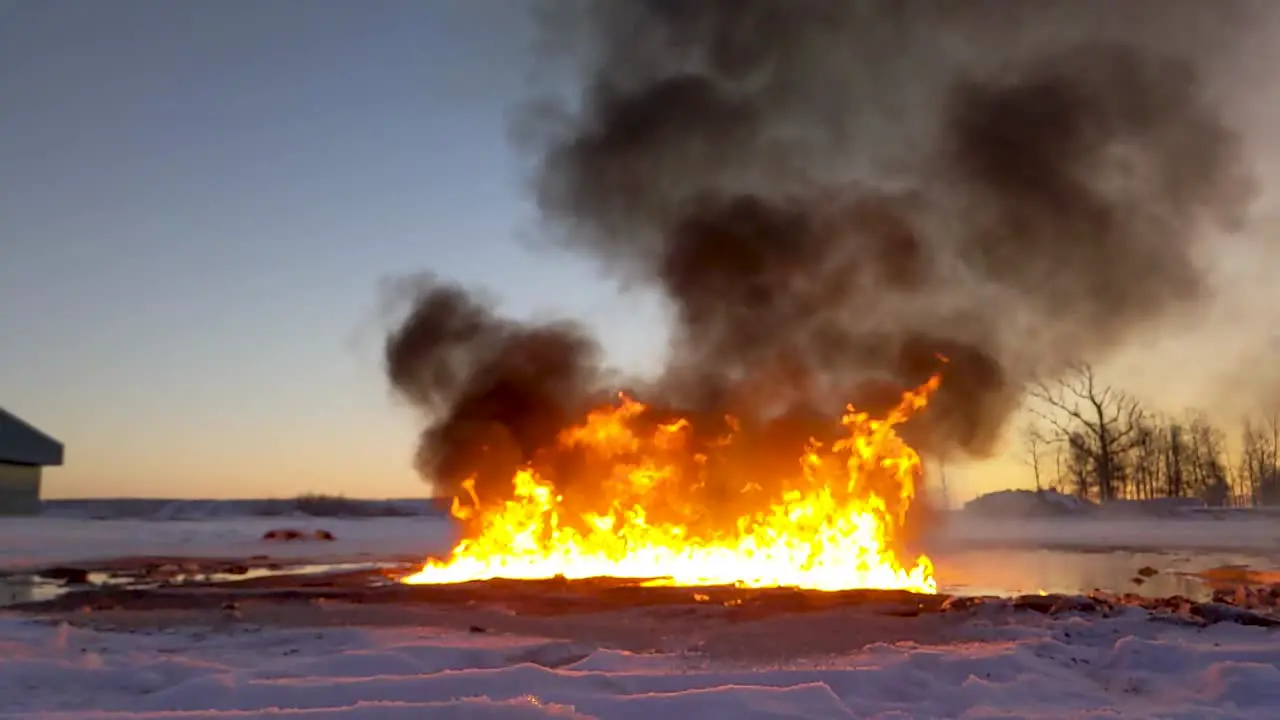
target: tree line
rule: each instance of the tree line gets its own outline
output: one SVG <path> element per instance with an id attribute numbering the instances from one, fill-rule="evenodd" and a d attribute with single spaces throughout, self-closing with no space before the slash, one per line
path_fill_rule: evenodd
<path id="1" fill-rule="evenodd" d="M 1089 364 L 1077 365 L 1060 381 L 1033 386 L 1029 397 L 1032 420 L 1022 432 L 1026 455 L 1037 489 L 1047 488 L 1101 502 L 1124 499 L 1197 498 L 1215 506 L 1280 504 L 1280 413 L 1245 419 L 1233 448 L 1225 431 L 1213 425 L 1202 411 L 1188 411 L 1180 416 L 1150 412 L 1137 399 L 1100 381 Z"/>

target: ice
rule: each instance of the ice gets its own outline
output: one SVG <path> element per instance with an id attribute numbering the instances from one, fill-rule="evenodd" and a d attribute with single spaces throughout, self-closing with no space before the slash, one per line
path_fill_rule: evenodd
<path id="1" fill-rule="evenodd" d="M 723 665 L 694 654 L 636 654 L 561 641 L 423 629 L 281 628 L 235 625 L 218 630 L 191 628 L 111 633 L 0 615 L 0 714 L 7 718 L 184 718 L 608 718 L 908 718 L 1055 717 L 1274 718 L 1280 713 L 1280 644 L 1268 630 L 1222 624 L 1201 630 L 1153 624 L 1137 610 L 1115 618 L 1045 617 L 1024 613 L 993 621 L 974 619 L 965 627 L 962 641 L 943 645 L 879 644 L 849 655 L 763 667 Z"/>

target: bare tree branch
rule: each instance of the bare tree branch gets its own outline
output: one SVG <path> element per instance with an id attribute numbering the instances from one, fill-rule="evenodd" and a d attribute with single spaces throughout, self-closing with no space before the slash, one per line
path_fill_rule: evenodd
<path id="1" fill-rule="evenodd" d="M 1042 381 L 1033 386 L 1029 394 L 1036 405 L 1031 411 L 1054 431 L 1059 442 L 1065 442 L 1080 458 L 1086 458 L 1091 466 L 1088 470 L 1100 498 L 1107 501 L 1117 496 L 1117 484 L 1125 478 L 1125 456 L 1142 441 L 1139 432 L 1146 414 L 1135 398 L 1100 382 L 1090 364 L 1080 363 L 1072 366 L 1068 373 L 1053 385 Z"/>

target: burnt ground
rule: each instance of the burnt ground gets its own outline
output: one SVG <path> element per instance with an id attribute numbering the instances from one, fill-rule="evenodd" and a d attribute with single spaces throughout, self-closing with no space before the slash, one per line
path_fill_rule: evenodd
<path id="1" fill-rule="evenodd" d="M 118 567 L 127 582 L 90 584 L 66 569 L 50 569 L 69 584 L 51 598 L 8 605 L 9 612 L 100 630 L 156 630 L 184 626 L 231 630 L 252 627 L 409 627 L 542 637 L 634 652 L 692 652 L 710 660 L 762 663 L 850 653 L 872 644 L 908 641 L 932 645 L 966 641 L 966 626 L 975 614 L 1018 612 L 1110 615 L 1123 606 L 1142 606 L 1161 620 L 1199 626 L 1221 622 L 1273 626 L 1280 620 L 1262 604 L 1280 594 L 1262 596 L 1241 586 L 1211 602 L 1096 593 L 1085 596 L 1039 595 L 1010 598 L 970 598 L 870 590 L 834 592 L 723 587 L 691 588 L 650 587 L 639 581 L 612 578 L 532 581 L 493 580 L 452 585 L 405 586 L 396 581 L 394 570 L 371 568 L 338 572 L 257 575 L 204 560 L 205 566 L 139 559 Z"/>
<path id="2" fill-rule="evenodd" d="M 645 587 L 641 582 L 615 579 L 524 581 L 498 580 L 441 586 L 404 586 L 380 570 L 309 575 L 275 576 L 152 587 L 88 587 L 70 590 L 51 599 L 10 605 L 7 610 L 52 621 L 103 630 L 144 630 L 191 626 L 231 629 L 246 626 L 301 627 L 414 627 L 552 638 L 635 652 L 695 652 L 709 659 L 758 663 L 851 652 L 871 644 L 907 641 L 936 644 L 957 640 L 962 617 L 941 612 L 945 597 L 890 591 L 811 592 L 788 589 L 694 588 Z"/>

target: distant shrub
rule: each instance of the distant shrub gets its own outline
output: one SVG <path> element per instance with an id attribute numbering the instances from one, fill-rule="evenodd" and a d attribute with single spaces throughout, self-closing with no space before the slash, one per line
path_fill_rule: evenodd
<path id="1" fill-rule="evenodd" d="M 296 497 L 293 501 L 295 511 L 314 517 L 375 517 L 406 516 L 418 514 L 409 508 L 403 508 L 392 502 L 349 499 L 343 496 L 317 493 L 306 493 Z"/>

